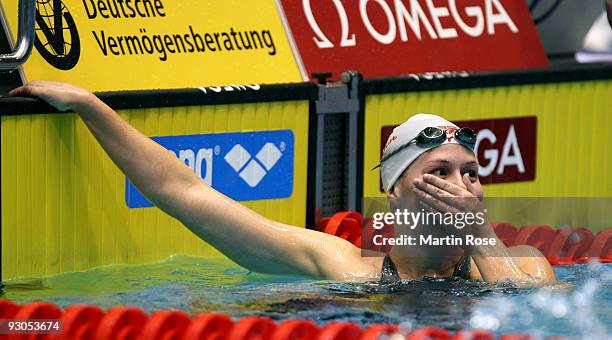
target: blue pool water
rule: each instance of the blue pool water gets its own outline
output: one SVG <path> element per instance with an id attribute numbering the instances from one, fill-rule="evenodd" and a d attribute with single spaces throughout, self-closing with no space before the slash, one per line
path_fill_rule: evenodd
<path id="1" fill-rule="evenodd" d="M 276 320 L 297 318 L 310 319 L 320 324 L 325 324 L 331 321 L 353 321 L 364 326 L 381 322 L 401 324 L 405 329 L 427 326 L 436 326 L 451 329 L 485 329 L 496 333 L 525 332 L 538 336 L 559 335 L 592 339 L 612 338 L 612 264 L 571 265 L 554 267 L 561 284 L 535 289 L 529 289 L 465 281 L 458 279 L 435 280 L 429 279 L 384 286 L 374 283 L 351 284 L 283 276 L 274 276 L 251 273 L 225 259 L 205 259 L 176 256 L 161 262 L 143 265 L 115 265 L 39 279 L 28 278 L 7 281 L 3 297 L 22 303 L 39 300 L 52 302 L 63 307 L 75 303 L 95 304 L 104 308 L 120 305 L 138 306 L 149 312 L 161 309 L 179 309 L 194 315 L 210 311 L 226 313 L 236 318 L 253 315 L 264 315 Z"/>

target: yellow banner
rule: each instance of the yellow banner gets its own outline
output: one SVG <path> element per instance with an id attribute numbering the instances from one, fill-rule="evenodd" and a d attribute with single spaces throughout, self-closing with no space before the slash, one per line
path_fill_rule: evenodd
<path id="1" fill-rule="evenodd" d="M 255 3 L 235 0 L 220 1 L 118 0 L 49 0 L 36 2 L 36 40 L 32 55 L 23 67 L 27 80 L 47 79 L 74 83 L 94 91 L 179 88 L 226 84 L 237 84 L 297 82 L 302 80 L 273 0 L 259 1 Z M 17 31 L 17 0 L 9 0 L 2 3 L 14 39 Z"/>
<path id="2" fill-rule="evenodd" d="M 114 164 L 76 114 L 2 116 L 1 122 L 2 250 L 2 278 L 42 276 L 63 272 L 79 271 L 102 265 L 117 263 L 144 263 L 160 260 L 174 254 L 183 254 L 208 257 L 220 255 L 215 249 L 197 237 L 179 222 L 156 207 L 131 209 L 126 202 L 125 176 Z M 290 130 L 294 137 L 293 172 L 293 186 L 289 198 L 242 201 L 245 206 L 271 219 L 293 225 L 306 226 L 307 171 L 309 104 L 307 100 L 282 102 L 123 110 L 118 113 L 132 125 L 148 136 L 176 136 L 201 134 Z"/>

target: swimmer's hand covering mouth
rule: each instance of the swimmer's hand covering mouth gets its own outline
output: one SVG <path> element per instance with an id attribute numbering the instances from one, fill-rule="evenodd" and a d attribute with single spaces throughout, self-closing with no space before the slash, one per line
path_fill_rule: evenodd
<path id="1" fill-rule="evenodd" d="M 483 198 L 478 193 L 470 179 L 467 173 L 461 178 L 466 189 L 431 174 L 425 174 L 420 178 L 414 178 L 412 184 L 412 190 L 418 198 L 417 202 L 420 208 L 428 212 L 445 214 L 449 213 L 454 215 L 468 213 L 485 216 L 485 210 L 482 205 Z M 459 234 L 463 235 L 467 233 L 475 237 L 497 238 L 491 226 L 485 221 L 475 219 L 468 225 L 453 225 L 445 226 L 449 234 Z"/>
<path id="2" fill-rule="evenodd" d="M 462 176 L 462 180 L 467 189 L 465 189 L 431 174 L 424 174 L 422 179 L 416 178 L 413 180 L 414 190 L 424 204 L 423 206 L 435 211 L 456 213 L 461 212 L 475 212 L 483 210 L 481 203 L 483 197 L 479 197 L 467 173 Z"/>
<path id="3" fill-rule="evenodd" d="M 510 281 L 520 283 L 527 286 L 542 284 L 554 281 L 554 274 L 549 264 L 539 251 L 526 247 L 509 250 L 499 239 L 486 219 L 484 223 L 476 222 L 459 228 L 455 225 L 444 226 L 449 234 L 462 235 L 468 235 L 474 238 L 496 240 L 495 244 L 490 244 L 482 246 L 467 243 L 461 246 L 468 254 L 472 255 L 478 271 L 484 280 L 488 282 L 502 282 L 512 278 Z M 412 190 L 418 198 L 419 206 L 426 211 L 443 214 L 448 213 L 455 214 L 470 213 L 475 215 L 484 211 L 482 204 L 482 197 L 475 188 L 467 172 L 461 179 L 465 188 L 430 174 L 425 174 L 420 178 L 414 178 L 412 184 Z M 520 256 L 528 256 L 530 259 L 536 257 L 540 260 L 525 264 L 532 267 L 530 272 L 524 271 L 518 263 L 524 260 Z"/>

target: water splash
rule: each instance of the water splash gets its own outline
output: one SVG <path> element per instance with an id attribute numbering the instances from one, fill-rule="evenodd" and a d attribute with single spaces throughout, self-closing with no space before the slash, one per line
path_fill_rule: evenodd
<path id="1" fill-rule="evenodd" d="M 493 296 L 476 304 L 472 310 L 470 317 L 470 328 L 487 330 L 497 333 L 503 333 L 516 332 L 517 329 L 541 338 L 551 335 L 563 335 L 583 339 L 610 339 L 612 336 L 606 326 L 610 324 L 611 315 L 610 306 L 610 288 L 612 281 L 612 269 L 608 266 L 597 264 L 557 267 L 558 276 L 567 276 L 568 282 L 574 285 L 561 284 L 539 288 L 521 299 L 517 299 L 507 296 Z M 561 275 L 566 273 L 570 275 Z"/>

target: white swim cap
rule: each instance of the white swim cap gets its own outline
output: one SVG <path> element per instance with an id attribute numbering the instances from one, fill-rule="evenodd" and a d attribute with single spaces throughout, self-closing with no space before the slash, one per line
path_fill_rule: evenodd
<path id="1" fill-rule="evenodd" d="M 389 137 L 383 152 L 383 157 L 384 161 L 380 164 L 381 170 L 381 175 L 384 191 L 389 192 L 395 183 L 406 169 L 422 154 L 430 149 L 446 144 L 462 144 L 452 137 L 446 138 L 442 144 L 438 144 L 430 147 L 423 147 L 419 146 L 415 143 L 407 144 L 418 136 L 426 127 L 438 127 L 447 130 L 457 130 L 458 126 L 439 116 L 428 114 L 416 114 L 400 125 L 395 128 Z"/>

